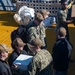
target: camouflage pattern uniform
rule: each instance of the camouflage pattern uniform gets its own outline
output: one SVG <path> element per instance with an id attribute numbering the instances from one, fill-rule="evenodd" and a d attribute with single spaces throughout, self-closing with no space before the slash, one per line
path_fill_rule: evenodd
<path id="1" fill-rule="evenodd" d="M 32 69 L 30 73 L 30 75 L 52 75 L 51 72 L 51 65 L 52 57 L 50 53 L 46 50 L 42 50 L 38 52 L 33 58 L 32 65 Z"/>
<path id="2" fill-rule="evenodd" d="M 39 26 L 36 25 L 31 27 L 28 29 L 28 41 L 31 42 L 34 38 L 38 38 L 42 41 L 43 45 L 43 47 L 47 45 L 46 42 L 46 38 L 45 29 L 43 25 L 37 25 Z"/>

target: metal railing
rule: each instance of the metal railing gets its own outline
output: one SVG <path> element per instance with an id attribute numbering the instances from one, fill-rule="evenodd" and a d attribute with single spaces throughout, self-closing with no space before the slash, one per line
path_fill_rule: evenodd
<path id="1" fill-rule="evenodd" d="M 16 8 L 17 8 L 17 12 L 19 10 L 20 7 L 24 6 L 24 5 L 35 9 L 35 12 L 40 11 L 41 9 L 45 9 L 51 12 L 50 13 L 52 16 L 56 16 L 57 12 L 62 7 L 60 6 L 60 1 L 57 1 L 57 0 L 50 0 L 50 1 L 47 1 L 45 0 L 46 2 L 43 1 L 43 2 L 39 2 L 39 0 L 30 0 L 28 1 L 28 0 L 26 1 L 26 0 L 18 0 L 16 1 Z M 42 1 L 42 0 L 41 1 Z M 29 2 L 30 1 L 30 2 Z"/>
<path id="2" fill-rule="evenodd" d="M 6 10 L 4 11 L 8 10 L 12 11 L 16 10 L 16 3 L 12 3 L 12 0 L 0 0 L 0 10 Z"/>

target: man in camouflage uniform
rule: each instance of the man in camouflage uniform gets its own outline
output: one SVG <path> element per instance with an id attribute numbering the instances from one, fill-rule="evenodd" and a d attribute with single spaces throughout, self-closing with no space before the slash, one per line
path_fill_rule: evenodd
<path id="1" fill-rule="evenodd" d="M 37 12 L 36 14 L 35 12 L 35 18 L 33 22 L 30 24 L 32 25 L 28 30 L 28 42 L 31 42 L 34 38 L 38 38 L 42 41 L 43 45 L 42 48 L 47 48 L 46 44 L 47 46 L 46 42 L 46 38 L 45 29 L 43 25 L 41 23 L 44 19 L 41 13 Z"/>
<path id="2" fill-rule="evenodd" d="M 42 43 L 40 39 L 36 38 L 32 40 L 30 44 L 28 44 L 28 46 L 32 52 L 36 53 L 35 54 L 31 63 L 31 68 L 30 75 L 52 75 L 51 72 L 51 67 L 52 57 L 50 53 L 49 54 L 48 50 L 41 50 L 41 48 L 40 48 L 42 45 Z"/>

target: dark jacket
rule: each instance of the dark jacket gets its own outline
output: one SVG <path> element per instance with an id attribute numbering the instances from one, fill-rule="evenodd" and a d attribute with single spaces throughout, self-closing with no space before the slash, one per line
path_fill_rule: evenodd
<path id="1" fill-rule="evenodd" d="M 10 68 L 6 62 L 1 60 L 0 61 L 0 75 L 12 75 Z"/>
<path id="2" fill-rule="evenodd" d="M 66 71 L 68 69 L 69 63 L 70 54 L 72 50 L 72 46 L 71 45 L 65 38 L 62 38 L 57 41 L 56 42 L 53 48 L 53 55 L 52 53 L 53 59 L 53 66 L 56 71 Z"/>
<path id="3" fill-rule="evenodd" d="M 9 64 L 13 75 L 29 75 L 28 71 L 24 72 L 18 69 L 16 69 L 13 67 L 12 66 L 15 59 L 21 54 L 27 54 L 25 50 L 22 50 L 20 53 L 15 50 L 14 50 L 10 56 L 9 55 L 8 62 Z"/>
<path id="4" fill-rule="evenodd" d="M 12 65 L 14 60 L 21 54 L 27 54 L 25 50 L 22 50 L 20 53 L 15 50 L 10 54 L 10 55 L 8 59 L 8 62 L 11 68 Z"/>

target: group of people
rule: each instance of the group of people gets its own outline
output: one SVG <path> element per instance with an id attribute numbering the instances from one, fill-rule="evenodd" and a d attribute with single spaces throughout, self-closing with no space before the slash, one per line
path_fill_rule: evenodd
<path id="1" fill-rule="evenodd" d="M 34 19 L 30 17 L 30 15 L 29 14 L 25 14 L 25 16 L 22 15 L 22 19 L 21 16 L 20 18 L 21 12 L 19 16 L 17 13 L 18 17 L 14 19 L 18 22 L 19 26 L 19 30 L 20 28 L 21 30 L 25 27 L 24 26 L 30 25 L 29 26 L 27 30 L 27 39 L 21 39 L 20 37 L 16 37 L 13 41 L 12 39 L 12 44 L 13 52 L 8 56 L 8 53 L 10 49 L 4 44 L 0 44 L 0 63 L 1 63 L 0 67 L 1 71 L 0 69 L 0 75 L 68 75 L 68 70 L 70 58 L 72 53 L 72 48 L 73 50 L 72 44 L 70 42 L 68 34 L 68 25 L 69 23 L 73 23 L 74 21 L 71 19 L 67 19 L 68 10 L 67 5 L 67 4 L 66 0 L 61 0 L 61 9 L 62 10 L 58 11 L 57 16 L 56 33 L 56 41 L 54 45 L 52 51 L 52 55 L 47 49 L 46 36 L 45 31 L 46 27 L 45 29 L 45 24 L 50 14 L 49 13 L 46 9 L 45 11 L 44 9 L 39 12 L 36 12 L 34 15 Z M 28 66 L 27 70 L 23 71 L 18 68 L 18 65 L 17 65 L 13 63 L 20 54 L 30 55 L 34 57 L 33 58 Z M 8 63 L 4 61 L 7 59 L 7 58 L 8 57 Z M 28 42 L 24 42 L 24 40 L 28 40 L 26 41 Z M 52 69 L 52 64 L 53 66 L 53 72 Z"/>

